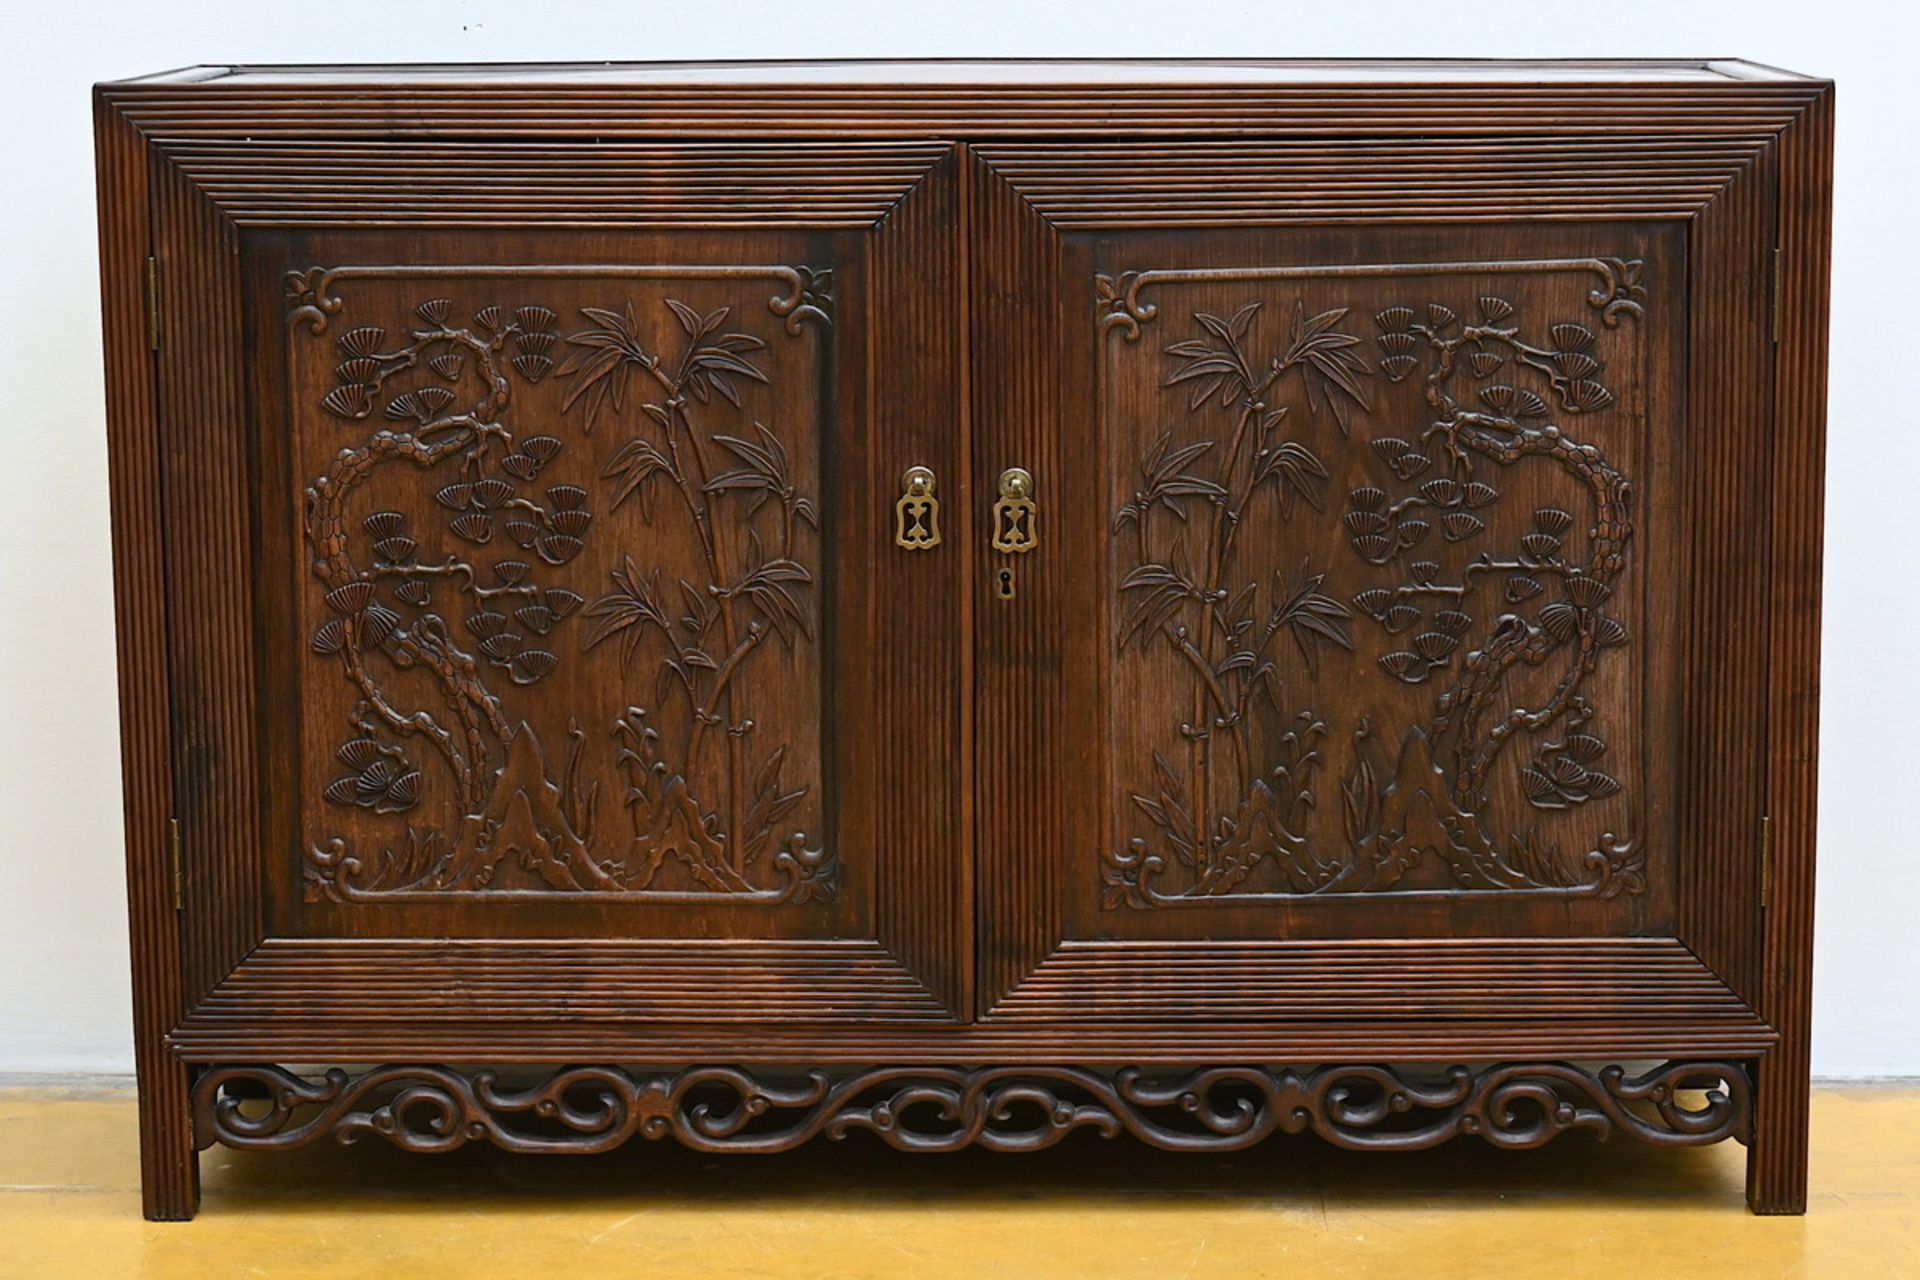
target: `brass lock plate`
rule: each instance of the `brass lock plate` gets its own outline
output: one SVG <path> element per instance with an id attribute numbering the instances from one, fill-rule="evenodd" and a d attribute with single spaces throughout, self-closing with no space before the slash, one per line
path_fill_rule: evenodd
<path id="1" fill-rule="evenodd" d="M 1027 554 L 1037 546 L 1036 524 L 1036 506 L 1033 499 L 1034 483 L 1031 474 L 1022 468 L 1014 467 L 1001 472 L 998 483 L 999 496 L 992 509 L 992 546 L 995 551 L 1007 554 Z"/>
<path id="2" fill-rule="evenodd" d="M 896 524 L 894 540 L 899 547 L 911 551 L 927 551 L 940 545 L 939 502 L 934 492 L 936 481 L 933 471 L 925 466 L 914 465 L 905 472 L 902 479 L 902 494 L 895 504 Z"/>

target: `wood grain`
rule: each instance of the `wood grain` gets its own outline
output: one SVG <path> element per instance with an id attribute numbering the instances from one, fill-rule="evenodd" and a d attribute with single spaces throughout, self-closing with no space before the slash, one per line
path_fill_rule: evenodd
<path id="1" fill-rule="evenodd" d="M 140 1084 L 142 1199 L 146 1217 L 157 1220 L 190 1219 L 199 1202 L 198 1170 L 191 1143 L 189 1104 L 190 1071 L 169 1054 L 163 1038 L 185 1011 L 185 969 L 168 825 L 175 811 L 172 714 L 168 685 L 167 575 L 162 518 L 162 455 L 146 293 L 150 255 L 148 146 L 117 112 L 97 97 L 95 115 L 109 458 L 109 487 L 114 526 L 114 570 L 129 920 L 132 938 L 135 1058 Z"/>
<path id="2" fill-rule="evenodd" d="M 1757 1079 L 1755 1138 L 1750 1154 L 1748 1199 L 1758 1213 L 1804 1213 L 1806 1206 L 1819 712 L 1821 562 L 1825 467 L 1828 304 L 1830 288 L 1831 199 L 1834 102 L 1830 85 L 1781 139 L 1779 168 L 1780 323 L 1774 373 L 1775 417 L 1771 449 L 1771 559 L 1766 782 L 1770 837 L 1765 868 L 1765 904 L 1758 1010 L 1780 1033 L 1780 1044 L 1762 1060 Z"/>
<path id="3" fill-rule="evenodd" d="M 945 151 L 938 143 L 810 142 L 779 146 L 465 141 L 445 144 L 321 143 L 303 139 L 281 145 L 243 146 L 206 142 L 170 149 L 169 158 L 239 227 L 476 225 L 481 226 L 760 227 L 786 225 L 866 228 L 880 219 Z"/>
<path id="4" fill-rule="evenodd" d="M 906 467 L 931 467 L 944 494 L 943 545 L 929 554 L 904 555 L 862 537 L 848 563 L 872 563 L 849 576 L 872 578 L 862 616 L 876 642 L 872 678 L 847 681 L 873 698 L 872 721 L 882 731 L 863 737 L 872 755 L 868 782 L 878 802 L 873 841 L 890 852 L 879 868 L 877 936 L 956 1017 L 968 1015 L 974 976 L 970 859 L 963 823 L 971 802 L 966 771 L 952 768 L 964 738 L 969 637 L 964 622 L 964 588 L 973 534 L 964 478 L 968 468 L 961 384 L 964 374 L 956 298 L 964 291 L 959 156 L 949 151 L 884 216 L 869 238 L 870 316 L 885 317 L 873 330 L 866 375 L 874 429 L 862 456 L 845 459 L 853 526 L 865 535 L 886 525 Z"/>
<path id="5" fill-rule="evenodd" d="M 1688 778 L 1681 791 L 1681 829 L 1689 851 L 1679 935 L 1751 1003 L 1757 974 L 1762 788 L 1767 559 L 1767 453 L 1753 444 L 1757 424 L 1763 432 L 1773 410 L 1771 381 L 1752 372 L 1768 369 L 1772 358 L 1768 318 L 1775 194 L 1773 153 L 1760 151 L 1731 185 L 1690 223 L 1692 255 L 1689 414 L 1693 440 L 1688 457 L 1691 623 L 1685 627 L 1684 680 L 1696 694 L 1686 700 L 1682 729 Z M 1755 643 L 1730 646 L 1718 638 L 1750 635 Z"/>
<path id="6" fill-rule="evenodd" d="M 1120 1077 L 1087 1069 L 1707 1060 L 1752 1083 L 1722 1136 L 1751 1137 L 1750 1202 L 1763 1213 L 1803 1208 L 1832 85 L 1738 62 L 207 69 L 100 87 L 96 102 L 137 1053 L 146 1213 L 186 1217 L 197 1197 L 188 1108 L 194 1075 L 277 1064 L 418 1064 L 458 1107 L 477 1078 L 458 1067 L 833 1069 L 842 1080 L 990 1088 L 1014 1067 L 1082 1106 Z M 1541 659 L 1475 694 L 1525 707 L 1531 680 L 1580 734 L 1449 785 L 1451 820 L 1491 824 L 1493 860 L 1451 875 L 1421 842 L 1406 869 L 1319 884 L 1222 856 L 1253 819 L 1280 822 L 1313 851 L 1356 831 L 1356 709 L 1399 742 L 1411 724 L 1444 734 L 1455 702 L 1437 701 L 1466 667 L 1545 631 L 1524 596 L 1395 645 L 1377 590 L 1417 593 L 1467 574 L 1474 538 L 1530 548 L 1608 650 L 1566 672 Z M 1235 509 L 1231 545 L 1203 568 L 1306 572 L 1313 644 L 1280 635 L 1283 700 L 1328 725 L 1309 804 L 1236 806 L 1193 743 L 1215 731 L 1262 759 L 1286 748 L 1278 722 L 1194 719 L 1173 666 L 1115 650 L 1132 574 L 1223 525 L 1204 496 L 1217 489 Z M 570 771 L 565 747 L 615 713 L 656 705 L 655 667 L 563 617 L 565 595 L 467 626 L 468 592 L 642 597 L 635 568 L 736 604 L 711 615 L 690 670 L 689 761 L 648 777 L 725 798 L 629 832 L 633 796 L 612 746 Z M 1221 423 L 1169 382 L 1217 317 L 1310 397 L 1270 401 L 1325 474 L 1297 473 L 1292 513 L 1241 508 L 1231 405 Z M 649 386 L 653 350 L 689 321 L 750 366 L 603 408 L 589 434 L 570 396 L 594 349 L 645 351 L 619 368 Z M 1155 752 L 1203 783 L 1209 856 L 1161 879 L 1157 896 L 1126 877 Z M 1512 311 L 1552 412 L 1425 366 L 1449 324 L 1500 325 Z M 395 468 L 311 525 L 304 491 L 349 457 L 406 452 L 439 432 L 480 472 L 408 487 Z M 679 438 L 736 458 L 662 490 L 658 520 L 641 519 L 619 455 L 657 402 Z M 1389 429 L 1477 448 L 1505 506 L 1471 508 L 1395 468 Z M 440 423 L 430 385 L 466 388 L 436 333 L 493 315 L 507 396 Z M 1189 453 L 1185 524 L 1163 506 L 1148 536 L 1115 538 L 1145 461 Z M 989 508 L 1006 469 L 1033 475 L 1037 546 L 1001 555 L 988 547 Z M 900 475 L 936 472 L 944 543 L 919 553 L 892 544 Z M 344 652 L 391 663 L 377 688 L 405 692 L 371 747 L 345 732 L 366 689 L 338 678 Z M 792 888 L 736 855 L 769 804 L 811 860 Z M 1591 884 L 1528 844 L 1573 813 L 1604 836 Z M 492 832 L 391 867 L 411 824 Z M 511 481 L 526 547 L 484 551 L 505 528 L 478 482 Z M 410 719 L 464 723 L 466 774 Z M 438 632 L 486 679 L 434 684 Z M 1448 550 L 1405 566 L 1370 526 Z M 1366 374 L 1287 345 L 1308 325 Z M 174 911 L 168 819 L 182 818 L 183 914 Z M 705 644 L 753 664 L 735 696 Z M 145 262 L 156 259 L 157 350 L 150 348 Z"/>
<path id="7" fill-rule="evenodd" d="M 1777 1041 L 1772 1029 L 1750 1013 L 1687 1019 L 1617 1020 L 1589 1026 L 1556 1020 L 1507 1022 L 1382 1019 L 1278 1025 L 1242 1022 L 1149 1022 L 1014 1024 L 984 1023 L 937 1032 L 878 1023 L 818 1026 L 778 1023 L 736 1028 L 713 1024 L 588 1024 L 481 1021 L 446 1024 L 288 1018 L 232 1025 L 191 1017 L 166 1040 L 183 1060 L 195 1063 L 413 1062 L 488 1065 L 577 1062 L 868 1065 L 875 1063 L 1058 1063 L 1175 1066 L 1234 1062 L 1315 1063 L 1366 1061 L 1439 1063 L 1545 1059 L 1622 1063 L 1692 1054 L 1757 1059 Z"/>
<path id="8" fill-rule="evenodd" d="M 1077 748 L 1091 715 L 1068 702 L 1068 686 L 1056 677 L 1076 633 L 1076 592 L 1067 576 L 1073 564 L 1051 533 L 1043 532 L 1036 552 L 1022 556 L 989 554 L 971 586 L 976 647 L 973 680 L 977 935 L 980 958 L 979 1011 L 985 1013 L 1050 950 L 1059 933 L 1065 895 L 1055 882 L 1058 848 L 1074 839 L 1077 823 L 1058 793 L 1052 768 Z M 1033 475 L 1040 521 L 1047 521 L 1086 490 L 1085 470 L 1064 465 L 1083 441 L 1063 409 L 1064 383 L 1058 372 L 1061 348 L 1068 344 L 1058 237 L 1044 219 L 976 153 L 969 157 L 976 275 L 968 374 L 975 420 L 971 469 L 983 504 L 1001 471 L 1018 466 Z M 999 574 L 1006 573 L 1013 598 L 1002 598 Z"/>
<path id="9" fill-rule="evenodd" d="M 163 231 L 156 248 L 161 348 L 177 356 L 159 361 L 158 402 L 164 450 L 165 546 L 168 567 L 171 697 L 184 893 L 192 899 L 192 917 L 218 924 L 186 932 L 187 1000 L 198 1000 L 245 956 L 263 930 L 262 870 L 256 860 L 221 856 L 220 851 L 247 849 L 254 843 L 260 805 L 250 731 L 258 696 L 254 683 L 255 622 L 252 523 L 248 494 L 253 465 L 246 420 L 238 235 L 220 212 L 176 167 L 154 156 L 155 223 Z"/>
<path id="10" fill-rule="evenodd" d="M 856 136 L 866 138 L 1098 135 L 1258 137 L 1281 129 L 1290 135 L 1550 138 L 1574 132 L 1706 137 L 1770 132 L 1783 126 L 1820 91 L 1817 81 L 1701 81 L 1682 84 L 1586 83 L 1502 84 L 1492 80 L 1426 80 L 1411 63 L 1405 83 L 1342 83 L 1336 71 L 1311 84 L 1205 86 L 1158 84 L 952 86 L 907 83 L 854 87 L 828 85 L 652 85 L 643 90 L 565 81 L 516 86 L 508 79 L 477 74 L 473 82 L 329 84 L 324 68 L 277 84 L 217 79 L 188 83 L 124 82 L 106 90 L 137 127 L 163 145 L 209 138 L 448 138 L 487 134 L 527 138 Z"/>
<path id="11" fill-rule="evenodd" d="M 921 978 L 875 942 L 727 942 L 705 947 L 623 939 L 560 941 L 465 941 L 426 939 L 309 940 L 267 939 L 194 1007 L 193 1020 L 210 1025 L 246 1026 L 293 1017 L 348 1018 L 373 1014 L 386 1020 L 455 1022 L 485 1018 L 522 1022 L 615 1023 L 636 1021 L 764 1023 L 877 1019 L 916 1023 L 950 1019 L 946 1004 L 931 995 Z"/>
<path id="12" fill-rule="evenodd" d="M 1592 1072 L 1563 1063 L 1519 1063 L 1410 1074 L 1372 1066 L 1325 1066 L 1306 1073 L 1234 1066 L 1160 1075 L 1126 1067 L 1110 1074 L 1077 1067 L 986 1068 L 886 1067 L 846 1073 L 811 1072 L 803 1077 L 754 1074 L 734 1068 L 693 1067 L 670 1075 L 638 1076 L 615 1068 L 575 1067 L 526 1082 L 432 1067 L 387 1066 L 356 1074 L 335 1068 L 316 1079 L 273 1067 L 229 1066 L 203 1075 L 194 1095 L 198 1141 L 243 1149 L 291 1150 L 329 1137 L 345 1146 L 376 1135 L 409 1152 L 445 1152 L 477 1140 L 529 1155 L 610 1151 L 636 1137 L 673 1140 L 695 1150 L 724 1153 L 785 1151 L 821 1135 L 833 1141 L 862 1130 L 903 1151 L 946 1152 L 977 1145 L 996 1152 L 1036 1152 L 1084 1128 L 1111 1139 L 1124 1132 L 1161 1149 L 1182 1152 L 1235 1151 L 1282 1133 L 1311 1132 L 1332 1145 L 1361 1150 L 1419 1150 L 1468 1134 L 1504 1149 L 1533 1149 L 1566 1132 L 1585 1130 L 1603 1139 L 1621 1133 L 1662 1147 L 1706 1145 L 1749 1131 L 1752 1085 L 1737 1062 L 1681 1062 L 1632 1075 L 1617 1066 Z M 265 1111 L 247 1105 L 258 1093 L 271 1099 Z"/>

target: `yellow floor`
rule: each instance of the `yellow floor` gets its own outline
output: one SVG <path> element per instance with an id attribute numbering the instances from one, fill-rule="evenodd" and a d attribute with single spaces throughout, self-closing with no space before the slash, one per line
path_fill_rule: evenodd
<path id="1" fill-rule="evenodd" d="M 8 1277 L 490 1277 L 823 1277 L 1176 1278 L 1396 1276 L 1553 1277 L 1920 1277 L 1920 1089 L 1824 1088 L 1815 1097 L 1811 1212 L 1803 1219 L 1754 1219 L 1743 1210 L 1740 1147 L 1671 1152 L 1572 1137 L 1537 1152 L 1496 1153 L 1472 1141 L 1409 1156 L 1357 1155 L 1287 1138 L 1233 1157 L 1178 1157 L 1093 1139 L 1032 1156 L 905 1156 L 866 1141 L 814 1145 L 790 1156 L 713 1158 L 644 1142 L 605 1157 L 536 1159 L 473 1148 L 445 1157 L 404 1156 L 380 1145 L 277 1155 L 207 1152 L 203 1212 L 193 1224 L 149 1224 L 140 1220 L 132 1100 L 0 1091 L 0 1275 Z"/>

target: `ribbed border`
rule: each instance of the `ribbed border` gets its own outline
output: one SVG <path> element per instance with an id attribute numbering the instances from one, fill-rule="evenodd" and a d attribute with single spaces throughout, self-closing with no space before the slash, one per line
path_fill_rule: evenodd
<path id="1" fill-rule="evenodd" d="M 150 235 L 147 143 L 109 106 L 97 100 L 95 118 L 109 463 L 129 911 L 133 964 L 134 1051 L 139 1080 L 143 1206 L 149 1219 L 190 1218 L 198 1202 L 197 1164 L 192 1149 L 188 1071 L 167 1052 L 163 1037 L 183 1013 L 183 967 L 167 828 L 173 809 L 170 701 L 167 685 L 167 617 L 158 418 L 146 296 Z"/>
<path id="2" fill-rule="evenodd" d="M 1780 141 L 1779 241 L 1783 265 L 1779 341 L 1775 357 L 1775 414 L 1765 452 L 1772 462 L 1772 557 L 1766 786 L 1771 835 L 1759 1012 L 1780 1032 L 1780 1043 L 1760 1065 L 1756 1103 L 1756 1139 L 1750 1155 L 1748 1197 L 1757 1213 L 1800 1213 L 1806 1208 L 1818 748 L 1820 647 L 1834 104 L 1828 88 Z"/>

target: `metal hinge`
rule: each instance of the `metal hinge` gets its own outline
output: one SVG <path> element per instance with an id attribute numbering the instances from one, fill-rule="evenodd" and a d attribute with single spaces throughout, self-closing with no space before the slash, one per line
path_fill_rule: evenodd
<path id="1" fill-rule="evenodd" d="M 160 347 L 160 329 L 158 283 L 158 266 L 156 257 L 150 255 L 146 260 L 146 286 L 148 329 L 150 350 L 158 351 Z"/>
<path id="2" fill-rule="evenodd" d="M 181 824 L 177 818 L 168 819 L 174 909 L 178 912 L 183 911 L 184 905 L 182 842 Z"/>
<path id="3" fill-rule="evenodd" d="M 1760 905 L 1763 910 L 1768 905 L 1770 886 L 1771 824 L 1770 817 L 1763 815 L 1760 819 Z"/>
<path id="4" fill-rule="evenodd" d="M 1784 266 L 1784 258 L 1783 251 L 1777 247 L 1773 250 L 1770 292 L 1770 323 L 1771 341 L 1776 345 L 1780 340 Z"/>

